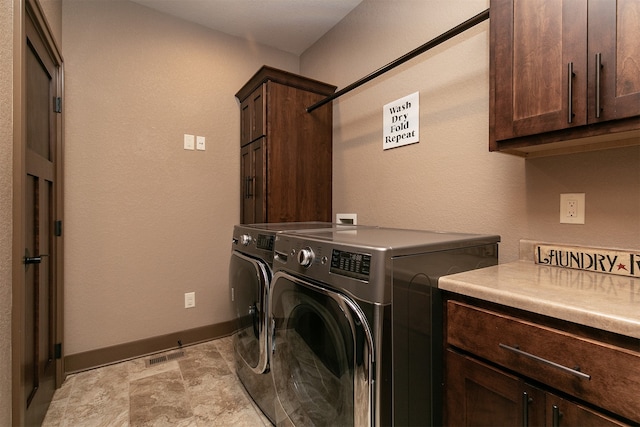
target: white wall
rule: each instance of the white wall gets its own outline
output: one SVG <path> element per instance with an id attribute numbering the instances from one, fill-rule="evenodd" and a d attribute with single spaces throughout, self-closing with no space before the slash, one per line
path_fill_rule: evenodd
<path id="1" fill-rule="evenodd" d="M 239 221 L 239 105 L 233 94 L 264 64 L 296 72 L 299 64 L 297 56 L 246 42 L 169 16 L 128 1 L 86 1 L 64 0 L 62 26 L 66 84 L 65 229 L 65 343 L 67 355 L 227 321 L 233 319 L 228 290 L 228 266 L 233 225 Z M 185 133 L 206 137 L 206 151 L 184 151 L 182 138 Z M 196 292 L 196 308 L 184 310 L 184 292 Z"/>
<path id="2" fill-rule="evenodd" d="M 489 63 L 489 20 L 334 101 L 334 189 L 333 204 L 335 212 L 358 212 L 358 222 L 390 226 L 501 234 L 500 262 L 518 259 L 518 241 L 523 238 L 640 249 L 640 149 L 636 147 L 534 160 L 530 160 L 488 151 Z M 360 5 L 302 56 L 300 68 L 302 73 L 337 85 L 340 89 L 410 51 L 489 7 L 489 0 L 364 0 Z M 382 106 L 416 91 L 420 93 L 420 144 L 382 151 Z M 559 224 L 559 196 L 561 192 L 586 192 L 586 225 Z"/>

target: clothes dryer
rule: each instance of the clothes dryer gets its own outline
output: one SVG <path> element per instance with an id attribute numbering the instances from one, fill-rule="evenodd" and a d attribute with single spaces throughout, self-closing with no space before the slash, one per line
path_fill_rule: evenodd
<path id="1" fill-rule="evenodd" d="M 237 331 L 234 337 L 234 349 L 236 372 L 244 387 L 267 417 L 274 421 L 274 407 L 275 391 L 270 373 L 268 348 L 270 341 L 267 310 L 272 274 L 273 251 L 276 234 L 286 231 L 330 229 L 338 225 L 325 222 L 293 222 L 291 223 L 273 223 L 236 225 L 233 230 L 232 247 L 229 270 L 229 285 L 231 299 L 237 322 Z"/>

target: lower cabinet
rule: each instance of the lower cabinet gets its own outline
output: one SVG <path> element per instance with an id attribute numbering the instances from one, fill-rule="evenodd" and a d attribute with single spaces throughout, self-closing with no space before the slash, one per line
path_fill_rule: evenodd
<path id="1" fill-rule="evenodd" d="M 449 296 L 445 303 L 445 424 L 452 426 L 609 426 L 640 425 L 640 340 L 610 333 L 504 306 L 457 296 Z"/>
<path id="2" fill-rule="evenodd" d="M 476 359 L 448 349 L 446 353 L 446 379 L 445 424 L 452 426 L 484 426 L 488 427 L 503 426 L 567 426 L 594 427 L 623 426 L 628 425 L 575 403 L 559 397 L 529 384 L 523 379 L 491 366 Z"/>

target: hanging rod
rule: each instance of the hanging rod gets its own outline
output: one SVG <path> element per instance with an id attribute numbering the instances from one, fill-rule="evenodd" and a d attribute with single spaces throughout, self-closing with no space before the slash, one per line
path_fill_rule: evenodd
<path id="1" fill-rule="evenodd" d="M 463 32 L 488 19 L 489 17 L 489 9 L 486 10 L 438 36 L 419 47 L 353 83 L 312 105 L 306 109 L 309 113 L 360 86 L 402 64 Z"/>

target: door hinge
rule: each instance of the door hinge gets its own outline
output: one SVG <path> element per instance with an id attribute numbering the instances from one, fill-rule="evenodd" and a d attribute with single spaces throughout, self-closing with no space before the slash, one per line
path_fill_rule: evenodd
<path id="1" fill-rule="evenodd" d="M 62 222 L 61 220 L 57 220 L 54 224 L 54 234 L 57 238 L 58 237 L 62 236 Z"/>
<path id="2" fill-rule="evenodd" d="M 61 113 L 62 111 L 62 101 L 61 97 L 55 97 L 54 100 L 54 112 L 57 113 Z"/>
<path id="3" fill-rule="evenodd" d="M 61 359 L 62 357 L 62 344 L 60 343 L 56 343 L 54 347 L 54 353 L 55 359 Z"/>

